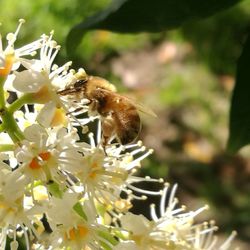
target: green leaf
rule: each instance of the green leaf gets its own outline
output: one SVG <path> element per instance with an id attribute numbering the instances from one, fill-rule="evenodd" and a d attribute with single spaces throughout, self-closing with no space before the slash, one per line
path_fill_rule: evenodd
<path id="1" fill-rule="evenodd" d="M 60 189 L 59 185 L 55 182 L 53 181 L 49 181 L 47 185 L 48 190 L 52 195 L 53 196 L 58 198 L 62 198 L 63 194 L 61 190 Z"/>
<path id="2" fill-rule="evenodd" d="M 177 27 L 186 21 L 207 17 L 219 11 L 229 7 L 241 0 L 113 0 L 111 4 L 104 10 L 88 18 L 72 28 L 67 37 L 67 48 L 70 53 L 80 42 L 84 34 L 87 30 L 98 29 L 110 30 L 110 31 L 131 33 L 138 32 L 159 32 L 168 29 Z"/>
<path id="3" fill-rule="evenodd" d="M 99 230 L 98 233 L 99 236 L 107 241 L 113 245 L 117 245 L 118 243 L 118 242 L 113 236 L 110 232 L 102 230 Z"/>
<path id="4" fill-rule="evenodd" d="M 250 143 L 250 34 L 247 39 L 237 65 L 236 82 L 232 97 L 230 115 L 229 137 L 227 146 L 227 150 L 232 153 L 236 152 L 242 147 Z"/>
<path id="5" fill-rule="evenodd" d="M 86 221 L 88 220 L 88 219 L 83 209 L 82 205 L 78 202 L 74 205 L 74 207 L 73 208 L 76 213 L 80 216 Z"/>

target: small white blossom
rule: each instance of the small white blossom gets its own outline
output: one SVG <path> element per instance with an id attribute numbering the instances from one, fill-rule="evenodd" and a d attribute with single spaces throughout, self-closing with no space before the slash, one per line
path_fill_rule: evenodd
<path id="1" fill-rule="evenodd" d="M 22 146 L 17 148 L 15 152 L 16 158 L 21 164 L 20 169 L 22 169 L 24 175 L 28 176 L 32 180 L 40 180 L 44 182 L 55 181 L 60 184 L 64 175 L 60 172 L 60 168 L 59 164 L 61 155 L 64 155 L 63 151 L 67 151 L 70 149 L 75 150 L 75 143 L 78 138 L 77 134 L 75 132 L 67 133 L 65 128 L 56 128 L 47 130 L 39 125 L 33 124 L 32 126 L 28 127 L 24 130 L 24 134 L 26 139 L 22 142 Z"/>
<path id="2" fill-rule="evenodd" d="M 100 232 L 106 232 L 106 228 L 101 225 L 98 225 L 96 218 L 97 216 L 95 212 L 91 207 L 88 201 L 84 201 L 83 204 L 80 202 L 76 194 L 70 193 L 64 193 L 63 198 L 52 198 L 50 201 L 49 206 L 46 212 L 47 219 L 51 226 L 53 231 L 50 237 L 50 242 L 53 248 L 60 247 L 65 248 L 69 247 L 73 250 L 84 249 L 99 249 L 100 241 L 106 240 L 102 237 Z M 62 210 L 61 208 L 65 208 Z"/>
<path id="3" fill-rule="evenodd" d="M 62 86 L 69 82 L 65 82 L 66 77 L 65 76 L 68 69 L 72 62 L 67 63 L 61 67 L 56 67 L 52 68 L 53 62 L 60 48 L 57 44 L 52 38 L 53 32 L 49 37 L 44 35 L 41 37 L 42 41 L 40 52 L 40 59 L 26 60 L 28 61 L 23 62 L 24 66 L 28 69 L 20 72 L 15 72 L 15 79 L 13 85 L 18 91 L 26 93 L 35 93 L 39 91 L 43 87 L 48 87 L 50 94 L 56 96 L 56 94 L 51 91 L 54 82 L 58 83 L 59 81 Z"/>
<path id="4" fill-rule="evenodd" d="M 84 194 L 92 201 L 92 204 L 98 202 L 106 206 L 112 205 L 113 207 L 120 198 L 121 193 L 124 192 L 129 200 L 134 198 L 139 199 L 145 199 L 147 195 L 157 195 L 161 192 L 155 191 L 149 191 L 138 188 L 134 186 L 134 183 L 141 182 L 163 182 L 161 180 L 139 177 L 135 176 L 136 171 L 140 166 L 140 162 L 153 152 L 147 149 L 140 143 L 128 146 L 130 148 L 130 152 L 126 152 L 126 147 L 122 146 L 118 147 L 114 145 L 111 145 L 105 149 L 99 144 L 95 144 L 92 133 L 90 135 L 90 145 L 86 144 L 82 144 L 81 152 L 81 154 L 74 154 L 74 159 L 72 156 L 72 151 L 65 151 L 65 160 L 62 161 L 62 169 L 72 174 L 74 177 L 71 183 L 74 187 L 74 178 L 77 178 L 82 185 Z M 70 163 L 69 165 L 66 159 L 71 159 Z M 134 192 L 142 194 L 139 196 L 134 194 Z"/>
<path id="5" fill-rule="evenodd" d="M 17 70 L 17 69 L 23 61 L 23 57 L 28 55 L 30 56 L 34 56 L 39 48 L 41 48 L 41 43 L 42 39 L 39 39 L 18 49 L 15 49 L 14 45 L 21 27 L 22 25 L 25 21 L 23 19 L 19 19 L 19 24 L 15 32 L 16 33 L 8 33 L 6 37 L 7 41 L 7 45 L 5 49 L 3 48 L 2 41 L 2 37 L 0 33 L 0 76 L 7 76 L 10 72 L 12 70 Z"/>
<path id="6" fill-rule="evenodd" d="M 127 213 L 120 218 L 122 228 L 128 231 L 129 235 L 128 240 L 120 243 L 114 248 L 117 250 L 123 249 L 127 245 L 131 245 L 133 249 L 144 250 L 163 250 L 167 249 L 184 250 L 218 250 L 216 249 L 224 250 L 229 249 L 233 236 L 231 237 L 221 246 L 216 246 L 216 237 L 213 236 L 214 231 L 217 229 L 213 224 L 209 225 L 208 223 L 196 224 L 193 222 L 195 217 L 207 208 L 206 206 L 195 211 L 185 212 L 185 207 L 175 208 L 178 202 L 175 196 L 176 188 L 176 184 L 169 194 L 169 186 L 165 187 L 162 194 L 160 204 L 160 218 L 156 214 L 155 205 L 151 205 L 151 213 L 152 221 L 149 220 L 142 215 L 136 215 L 131 213 Z M 166 197 L 169 196 L 168 202 L 166 205 Z"/>
<path id="7" fill-rule="evenodd" d="M 16 230 L 20 227 L 26 238 L 26 244 L 29 244 L 27 230 L 35 234 L 36 234 L 36 231 L 32 224 L 32 218 L 29 216 L 33 215 L 29 209 L 24 206 L 25 192 L 25 188 L 28 183 L 27 180 L 18 169 L 13 171 L 8 168 L 3 162 L 0 165 L 0 229 L 1 227 L 0 236 L 0 249 L 5 249 L 7 235 L 14 234 L 14 242 L 11 244 L 16 244 Z"/>

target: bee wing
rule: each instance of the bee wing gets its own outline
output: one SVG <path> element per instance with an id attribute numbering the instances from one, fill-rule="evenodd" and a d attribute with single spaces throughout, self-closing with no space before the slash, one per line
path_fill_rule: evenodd
<path id="1" fill-rule="evenodd" d="M 147 106 L 143 104 L 138 102 L 131 98 L 126 96 L 121 96 L 128 101 L 133 105 L 135 106 L 137 110 L 148 115 L 155 117 L 157 117 L 157 116 L 153 110 Z"/>
<path id="2" fill-rule="evenodd" d="M 112 92 L 108 90 L 104 89 L 101 89 L 101 91 L 108 93 L 112 93 L 113 96 L 116 97 L 114 100 L 119 102 L 121 100 L 126 101 L 130 103 L 134 106 L 135 106 L 137 110 L 148 115 L 155 117 L 157 117 L 153 110 L 143 104 L 137 102 L 133 99 L 129 97 L 122 95 L 116 92 Z"/>
<path id="3" fill-rule="evenodd" d="M 153 110 L 147 106 L 143 104 L 136 102 L 134 102 L 135 107 L 141 112 L 154 117 L 158 117 L 157 116 Z"/>

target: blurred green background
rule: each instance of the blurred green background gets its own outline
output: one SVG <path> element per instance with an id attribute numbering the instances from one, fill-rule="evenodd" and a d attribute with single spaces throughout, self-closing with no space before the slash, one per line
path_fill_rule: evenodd
<path id="1" fill-rule="evenodd" d="M 250 1 L 244 1 L 234 7 L 202 20 L 184 24 L 181 28 L 154 34 L 145 33 L 137 34 L 117 34 L 104 31 L 94 31 L 87 33 L 74 55 L 67 55 L 65 47 L 65 41 L 70 28 L 87 17 L 107 6 L 110 0 L 73 0 L 57 1 L 39 0 L 35 1 L 23 0 L 2 0 L 0 11 L 1 33 L 3 37 L 9 32 L 15 30 L 19 17 L 27 20 L 19 35 L 18 44 L 23 44 L 38 38 L 42 34 L 55 30 L 54 38 L 63 47 L 56 60 L 57 65 L 73 59 L 73 68 L 84 67 L 87 72 L 107 78 L 118 87 L 119 91 L 132 96 L 155 111 L 157 118 L 142 116 L 143 122 L 143 129 L 140 137 L 148 147 L 153 148 L 155 152 L 153 156 L 144 161 L 144 167 L 141 174 L 156 177 L 162 177 L 171 183 L 178 183 L 179 187 L 178 192 L 180 203 L 184 204 L 190 209 L 195 209 L 205 204 L 209 204 L 210 211 L 200 219 L 214 219 L 220 228 L 219 232 L 223 237 L 234 229 L 238 231 L 238 244 L 243 249 L 249 249 L 250 235 L 250 166 L 249 149 L 244 149 L 237 155 L 228 155 L 224 150 L 228 134 L 228 121 L 230 98 L 235 79 L 236 62 L 241 52 L 244 40 L 249 30 L 250 12 Z M 142 212 L 144 205 L 135 204 L 135 211 Z"/>

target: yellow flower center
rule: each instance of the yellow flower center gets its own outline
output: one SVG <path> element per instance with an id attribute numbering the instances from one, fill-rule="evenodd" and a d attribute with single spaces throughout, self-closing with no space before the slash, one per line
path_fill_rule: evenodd
<path id="1" fill-rule="evenodd" d="M 39 157 L 43 159 L 41 160 L 48 161 L 50 159 L 51 155 L 51 153 L 49 152 L 43 152 L 39 154 Z"/>
<path id="2" fill-rule="evenodd" d="M 98 174 L 98 173 L 101 169 L 100 165 L 95 161 L 92 163 L 91 162 L 90 169 L 89 178 L 94 179 L 95 179 Z"/>
<path id="3" fill-rule="evenodd" d="M 34 170 L 37 169 L 41 168 L 42 167 L 41 160 L 46 161 L 48 161 L 50 159 L 51 155 L 51 153 L 49 152 L 43 152 L 39 154 L 38 153 L 38 157 L 34 157 L 29 164 L 29 167 Z"/>
<path id="4" fill-rule="evenodd" d="M 39 164 L 38 158 L 37 160 L 37 157 L 34 157 L 30 163 L 29 166 L 30 168 L 36 170 L 34 169 L 38 169 L 42 166 Z"/>
<path id="5" fill-rule="evenodd" d="M 66 125 L 66 115 L 64 109 L 60 108 L 56 108 L 55 112 L 54 113 L 53 120 L 52 118 L 51 125 L 52 127 L 60 125 Z"/>
<path id="6" fill-rule="evenodd" d="M 14 60 L 14 56 L 11 54 L 7 55 L 6 54 L 5 61 L 4 67 L 0 67 L 0 76 L 7 76 L 10 72 L 11 71 Z"/>
<path id="7" fill-rule="evenodd" d="M 88 233 L 89 232 L 88 228 L 82 225 L 78 225 L 77 228 L 72 228 L 67 232 L 69 233 L 65 233 L 64 238 L 72 241 L 76 240 L 77 238 L 81 238 L 81 239 L 85 237 Z"/>
<path id="8" fill-rule="evenodd" d="M 33 96 L 37 103 L 38 103 L 44 104 L 50 101 L 51 99 L 51 95 L 49 90 L 47 86 L 45 85 L 41 87 L 38 92 L 34 93 Z"/>

